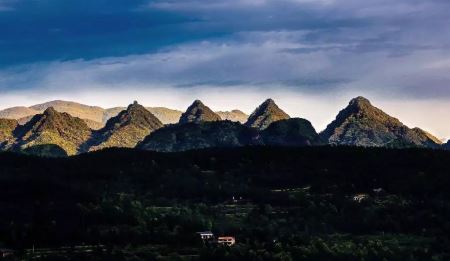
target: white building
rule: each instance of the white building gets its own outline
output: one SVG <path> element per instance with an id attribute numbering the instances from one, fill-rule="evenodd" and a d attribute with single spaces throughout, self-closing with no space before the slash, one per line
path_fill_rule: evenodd
<path id="1" fill-rule="evenodd" d="M 209 240 L 212 240 L 214 238 L 214 234 L 212 232 L 208 231 L 204 232 L 197 232 L 197 233 L 200 237 L 200 238 L 205 241 Z"/>

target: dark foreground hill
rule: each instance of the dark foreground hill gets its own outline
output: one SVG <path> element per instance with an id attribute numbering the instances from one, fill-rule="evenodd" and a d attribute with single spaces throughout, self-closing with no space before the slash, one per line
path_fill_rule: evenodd
<path id="1" fill-rule="evenodd" d="M 224 148 L 250 146 L 258 145 L 281 146 L 315 146 L 324 144 L 319 136 L 309 121 L 299 118 L 290 119 L 273 122 L 268 128 L 261 130 L 243 125 L 237 122 L 227 121 L 216 121 L 170 125 L 157 130 L 146 137 L 143 141 L 138 144 L 137 148 L 146 150 L 168 152 L 176 152 L 196 149 L 213 148 Z"/>
<path id="2" fill-rule="evenodd" d="M 49 159 L 6 153 L 0 154 L 0 246 L 17 250 L 16 254 L 24 259 L 40 256 L 40 260 L 164 260 L 172 258 L 189 258 L 193 260 L 408 260 L 449 260 L 450 209 L 450 152 L 424 149 L 392 150 L 378 148 L 324 147 L 287 148 L 275 147 L 242 147 L 244 148 L 199 150 L 180 153 L 160 153 L 127 149 L 112 149 L 66 158 Z M 211 229 L 217 236 L 226 235 L 235 236 L 238 244 L 231 248 L 223 248 L 213 245 L 207 247 L 199 241 L 196 232 Z M 95 246 L 90 252 L 58 246 Z M 52 246 L 55 250 L 41 250 Z"/>
<path id="3" fill-rule="evenodd" d="M 255 129 L 249 128 L 236 122 L 226 121 L 212 121 L 208 122 L 192 123 L 172 125 L 157 130 L 145 138 L 136 148 L 154 151 L 171 152 L 215 147 L 216 148 L 238 147 L 262 144 L 258 139 L 260 133 Z"/>

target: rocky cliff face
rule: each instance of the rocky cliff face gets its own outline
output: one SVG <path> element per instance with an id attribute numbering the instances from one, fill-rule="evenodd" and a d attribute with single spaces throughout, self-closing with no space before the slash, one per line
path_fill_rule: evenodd
<path id="1" fill-rule="evenodd" d="M 358 97 L 350 101 L 349 105 L 338 114 L 336 118 L 321 134 L 322 138 L 331 144 L 340 145 L 370 146 L 377 147 L 409 147 L 413 146 L 424 147 L 435 147 L 439 146 L 437 139 L 433 137 L 429 134 L 419 129 L 411 129 L 404 125 L 397 119 L 388 115 L 381 110 L 373 106 L 370 101 L 362 97 Z"/>
<path id="2" fill-rule="evenodd" d="M 136 102 L 130 105 L 129 105 L 127 109 L 121 112 L 116 116 L 108 120 L 105 127 L 96 132 L 90 142 L 88 142 L 89 150 L 96 150 L 111 147 L 127 147 L 131 148 L 135 147 L 137 143 L 141 141 L 153 131 L 164 126 L 154 115 Z"/>
<path id="3" fill-rule="evenodd" d="M 15 148 L 22 150 L 28 149 L 35 146 L 41 146 L 54 145 L 59 147 L 65 151 L 69 155 L 74 155 L 81 151 L 83 144 L 91 137 L 91 130 L 82 119 L 72 116 L 67 113 L 62 113 L 58 112 L 53 108 L 49 107 L 44 112 L 33 117 L 29 122 L 22 126 L 17 127 L 14 131 L 14 135 L 16 138 Z"/>
<path id="4" fill-rule="evenodd" d="M 188 123 L 197 123 L 215 121 L 219 121 L 221 120 L 220 116 L 213 112 L 210 108 L 206 106 L 199 100 L 195 100 L 180 117 L 179 123 L 183 124 Z"/>
<path id="5" fill-rule="evenodd" d="M 261 130 L 266 128 L 272 123 L 276 121 L 288 119 L 291 117 L 278 107 L 272 99 L 268 99 L 260 105 L 249 117 L 245 124 L 246 126 L 256 128 Z"/>

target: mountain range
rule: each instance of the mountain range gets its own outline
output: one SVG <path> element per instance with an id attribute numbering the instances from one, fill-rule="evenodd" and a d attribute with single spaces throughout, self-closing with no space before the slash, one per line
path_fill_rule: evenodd
<path id="1" fill-rule="evenodd" d="M 35 115 L 43 113 L 47 108 L 52 107 L 59 112 L 65 112 L 75 117 L 83 119 L 91 129 L 97 130 L 103 128 L 108 120 L 113 117 L 118 115 L 122 111 L 126 109 L 126 107 L 103 108 L 96 106 L 91 106 L 69 101 L 57 100 L 31 106 L 30 107 L 20 106 L 8 108 L 0 111 L 0 118 L 5 119 L 15 119 L 22 125 L 29 121 Z M 178 110 L 162 107 L 145 107 L 164 124 L 170 124 L 178 122 L 183 112 Z M 231 111 L 226 111 L 216 112 L 223 120 L 227 120 L 243 122 L 247 121 L 248 115 L 238 110 L 233 110 Z"/>
<path id="2" fill-rule="evenodd" d="M 277 146 L 301 146 L 334 145 L 401 148 L 411 147 L 434 148 L 450 148 L 450 142 L 445 145 L 432 135 L 418 128 L 410 128 L 371 104 L 369 100 L 361 96 L 351 100 L 347 107 L 342 110 L 323 132 L 318 133 L 307 119 L 292 118 L 286 113 L 271 99 L 264 101 L 248 118 L 243 112 L 236 110 L 229 112 L 214 112 L 199 100 L 194 101 L 184 112 L 158 107 L 144 107 L 136 102 L 126 108 L 118 107 L 107 109 L 70 102 L 56 101 L 28 107 L 13 107 L 0 112 L 0 129 L 0 149 L 18 151 L 33 154 L 49 156 L 73 155 L 113 147 L 124 147 L 167 152 L 216 147 L 228 147 L 260 145 Z M 26 117 L 30 118 L 24 123 L 20 121 Z M 101 125 L 92 127 L 92 121 Z"/>

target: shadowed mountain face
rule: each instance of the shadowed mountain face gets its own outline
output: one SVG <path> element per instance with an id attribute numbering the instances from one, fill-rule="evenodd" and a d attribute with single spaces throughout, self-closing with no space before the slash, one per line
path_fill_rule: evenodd
<path id="1" fill-rule="evenodd" d="M 31 147 L 41 145 L 56 145 L 63 149 L 69 155 L 75 155 L 82 150 L 82 145 L 91 137 L 91 130 L 83 120 L 76 117 L 73 117 L 67 113 L 61 113 L 50 107 L 45 110 L 43 114 L 39 114 L 33 117 L 29 122 L 22 126 L 19 126 L 14 132 L 14 134 L 17 139 L 15 147 L 22 150 Z"/>
<path id="2" fill-rule="evenodd" d="M 169 125 L 152 133 L 142 142 L 138 145 L 138 149 L 167 152 L 182 151 L 197 149 L 216 147 L 220 148 L 227 147 L 235 147 L 261 144 L 259 140 L 259 135 L 257 131 L 235 122 L 227 121 L 214 121 L 212 122 L 203 122 L 197 123 L 193 122 L 184 124 Z"/>
<path id="3" fill-rule="evenodd" d="M 230 111 L 220 111 L 216 112 L 221 118 L 223 120 L 228 120 L 236 122 L 245 123 L 247 120 L 249 116 L 243 112 L 239 110 L 234 110 Z"/>
<path id="4" fill-rule="evenodd" d="M 440 143 L 438 139 L 434 137 L 430 134 L 418 128 L 411 129 L 404 125 L 397 119 L 388 115 L 381 110 L 373 106 L 370 101 L 362 97 L 357 97 L 351 101 L 347 107 L 338 114 L 336 118 L 321 134 L 322 138 L 329 142 L 330 144 L 343 145 L 370 146 L 379 147 L 383 146 L 388 147 L 409 147 L 413 146 L 426 147 L 438 147 Z"/>
<path id="5" fill-rule="evenodd" d="M 291 117 L 278 107 L 272 99 L 268 99 L 260 105 L 249 117 L 245 124 L 246 126 L 256 128 L 261 130 L 266 128 L 272 123 L 276 121 L 288 119 Z"/>
<path id="6" fill-rule="evenodd" d="M 195 100 L 192 105 L 191 105 L 187 108 L 186 112 L 183 113 L 180 118 L 179 123 L 183 124 L 186 123 L 192 123 L 190 122 L 197 123 L 214 121 L 218 121 L 222 120 L 219 115 L 218 115 L 214 112 L 208 107 L 203 104 L 200 100 Z"/>
<path id="7" fill-rule="evenodd" d="M 307 120 L 299 118 L 293 118 L 289 119 L 273 122 L 269 127 L 262 131 L 262 137 L 265 145 L 286 146 L 304 146 L 319 145 L 323 144 L 321 139 L 310 122 Z"/>
<path id="8" fill-rule="evenodd" d="M 22 153 L 26 154 L 31 155 L 42 157 L 58 158 L 59 157 L 67 157 L 68 155 L 66 151 L 64 149 L 57 145 L 51 144 L 47 144 L 43 145 L 35 145 L 27 147 L 22 150 Z"/>
<path id="9" fill-rule="evenodd" d="M 147 150 L 169 152 L 183 151 L 197 149 L 216 147 L 236 147 L 254 145 L 293 146 L 301 146 L 322 145 L 321 139 L 308 120 L 298 119 L 293 119 L 283 120 L 272 123 L 269 127 L 262 131 L 255 128 L 251 128 L 236 122 L 226 121 L 221 121 L 183 124 L 169 125 L 154 132 L 138 145 L 138 148 Z"/>
<path id="10" fill-rule="evenodd" d="M 127 147 L 131 148 L 135 147 L 138 142 L 142 140 L 153 131 L 164 126 L 154 115 L 136 102 L 132 104 L 125 110 L 121 112 L 116 116 L 108 120 L 104 128 L 96 132 L 91 141 L 89 142 L 90 150 L 96 150 L 111 147 Z"/>
<path id="11" fill-rule="evenodd" d="M 13 143 L 15 139 L 14 134 L 13 136 L 14 131 L 18 125 L 18 123 L 16 120 L 8 119 L 0 119 L 0 150 L 4 150 L 10 148 Z"/>

